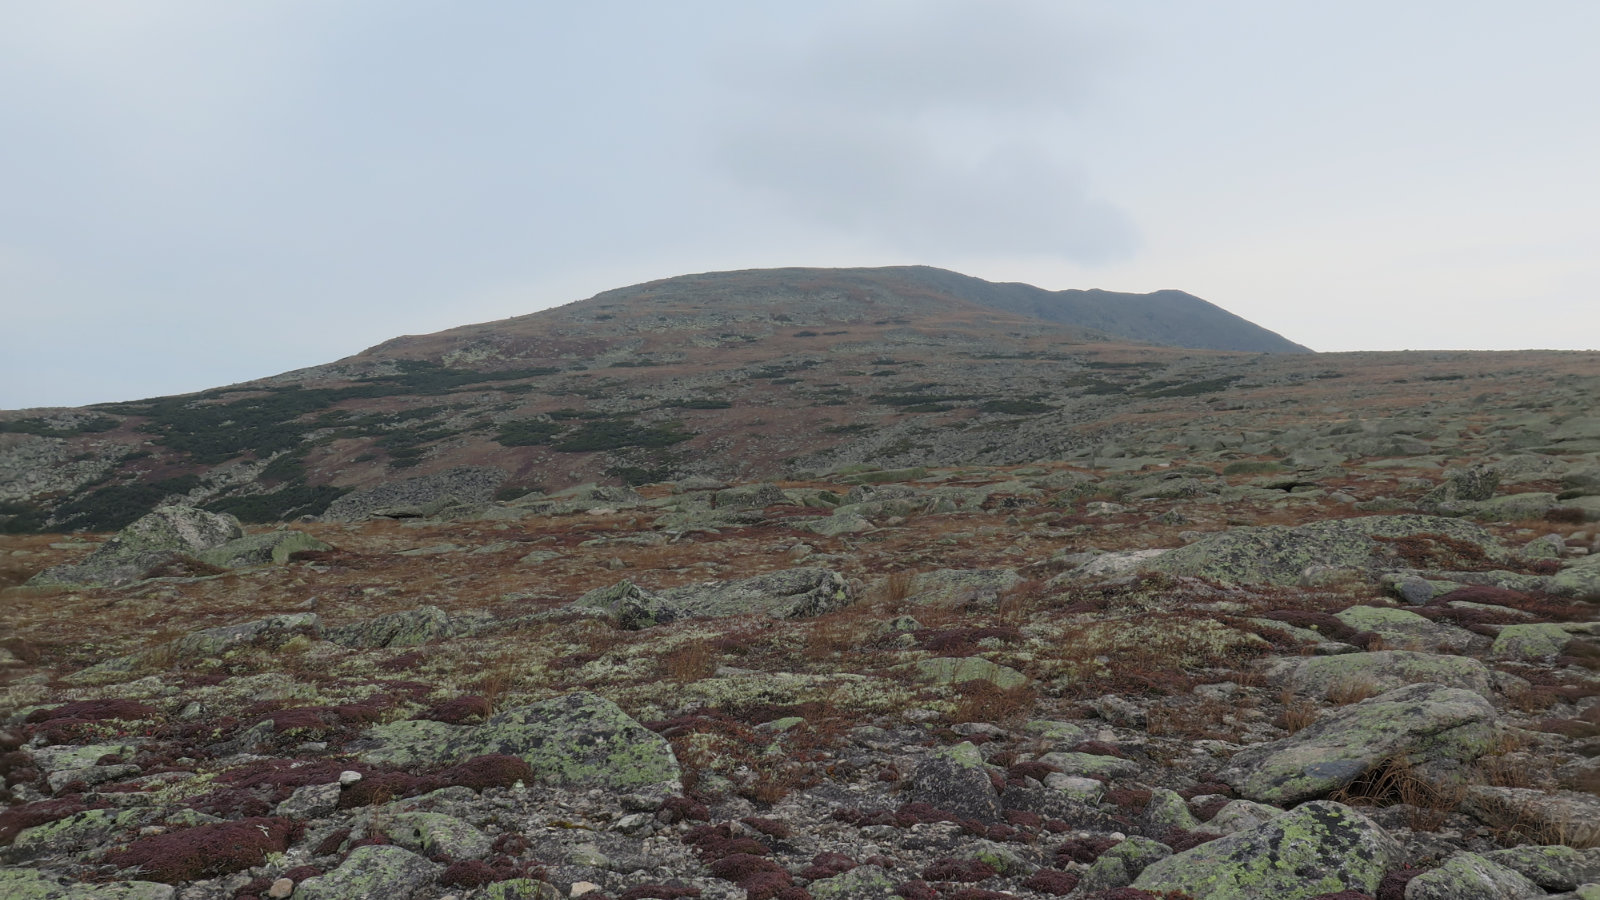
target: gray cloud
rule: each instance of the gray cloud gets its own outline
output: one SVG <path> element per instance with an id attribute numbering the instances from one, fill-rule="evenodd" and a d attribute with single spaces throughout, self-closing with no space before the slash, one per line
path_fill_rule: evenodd
<path id="1" fill-rule="evenodd" d="M 1095 196 L 1090 179 L 1076 160 L 1074 145 L 1085 138 L 1073 118 L 1094 93 L 1095 72 L 1106 62 L 1074 21 L 1038 4 L 876 4 L 788 49 L 741 57 L 723 70 L 731 94 L 714 127 L 715 154 L 727 173 L 789 213 L 830 228 L 844 228 L 890 248 L 917 253 L 1037 254 L 1081 261 L 1103 260 L 1126 254 L 1136 241 L 1129 219 L 1116 206 Z"/>

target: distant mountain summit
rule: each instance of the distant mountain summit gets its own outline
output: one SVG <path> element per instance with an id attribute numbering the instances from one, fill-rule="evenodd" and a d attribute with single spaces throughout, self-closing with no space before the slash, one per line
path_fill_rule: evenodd
<path id="1" fill-rule="evenodd" d="M 1174 291 L 1145 295 L 997 284 L 927 266 L 835 269 L 787 268 L 692 274 L 643 283 L 528 315 L 390 340 L 338 361 L 198 393 L 66 410 L 0 413 L 0 530 L 114 530 L 163 503 L 197 506 L 255 521 L 283 520 L 368 503 L 377 488 L 421 476 L 434 485 L 470 482 L 473 503 L 509 490 L 558 490 L 587 482 L 644 484 L 692 476 L 747 481 L 862 464 L 893 466 L 1000 464 L 1060 458 L 1105 444 L 1137 414 L 1189 421 L 1197 405 L 1230 406 L 1294 373 L 1326 364 L 1302 347 L 1190 295 Z"/>

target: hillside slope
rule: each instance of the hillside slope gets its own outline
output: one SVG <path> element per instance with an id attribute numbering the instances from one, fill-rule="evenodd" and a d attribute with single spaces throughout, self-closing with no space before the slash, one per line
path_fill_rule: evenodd
<path id="1" fill-rule="evenodd" d="M 980 304 L 927 280 L 961 277 L 923 269 L 845 270 L 784 269 L 685 276 L 626 288 L 532 315 L 393 340 L 334 363 L 195 394 L 78 409 L 0 414 L 0 530 L 111 530 L 164 502 L 179 501 L 266 522 L 321 514 L 340 497 L 402 479 L 474 466 L 498 493 L 557 490 L 586 482 L 645 484 L 693 476 L 753 480 L 835 471 L 848 466 L 1009 465 L 1041 460 L 1222 459 L 1237 451 L 1333 460 L 1382 452 L 1411 456 L 1534 446 L 1551 442 L 1551 423 L 1583 412 L 1600 385 L 1593 353 L 1265 354 L 1154 346 Z"/>

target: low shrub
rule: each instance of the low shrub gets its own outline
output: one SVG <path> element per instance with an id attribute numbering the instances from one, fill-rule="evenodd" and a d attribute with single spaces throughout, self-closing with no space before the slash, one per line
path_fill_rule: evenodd
<path id="1" fill-rule="evenodd" d="M 299 826 L 284 817 L 257 817 L 211 824 L 137 838 L 125 849 L 108 854 L 105 861 L 123 869 L 136 869 L 142 879 L 174 884 L 221 876 L 264 864 L 268 853 L 286 852 Z"/>

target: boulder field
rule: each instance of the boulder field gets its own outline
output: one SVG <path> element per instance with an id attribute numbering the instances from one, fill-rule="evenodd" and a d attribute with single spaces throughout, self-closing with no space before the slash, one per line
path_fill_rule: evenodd
<path id="1" fill-rule="evenodd" d="M 1254 460 L 1213 468 L 1168 459 L 1121 472 L 1062 465 L 842 471 L 804 481 L 740 485 L 709 479 L 495 499 L 492 472 L 455 472 L 447 503 L 412 481 L 343 502 L 324 519 L 250 533 L 229 515 L 166 505 L 114 535 L 0 537 L 13 580 L 0 597 L 0 777 L 0 897 L 85 900 L 656 898 L 990 898 L 1402 900 L 1600 896 L 1600 530 L 1580 516 L 1482 517 L 1498 497 L 1600 490 L 1592 454 L 1528 461 L 1516 455 L 1459 470 Z"/>

